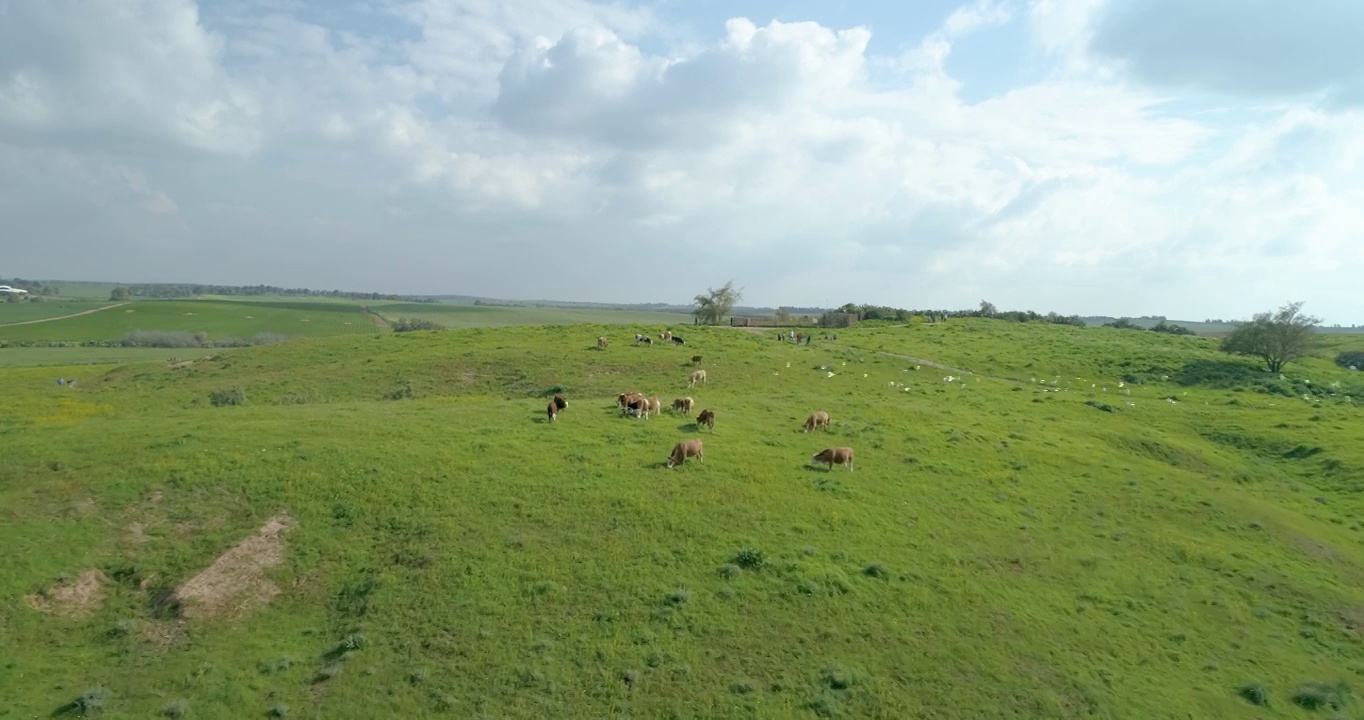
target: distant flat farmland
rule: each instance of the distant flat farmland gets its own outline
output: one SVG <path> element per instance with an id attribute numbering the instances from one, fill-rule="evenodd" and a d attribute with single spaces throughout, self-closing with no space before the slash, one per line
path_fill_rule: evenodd
<path id="1" fill-rule="evenodd" d="M 49 302 L 24 302 L 16 303 L 0 302 L 0 326 L 37 320 L 43 320 L 70 315 L 97 309 L 115 303 L 74 300 L 62 300 Z"/>
<path id="2" fill-rule="evenodd" d="M 432 321 L 448 328 L 489 327 L 531 325 L 564 325 L 584 323 L 607 324 L 691 325 L 693 319 L 689 314 L 666 312 L 561 308 L 514 307 L 418 303 L 375 304 L 373 309 L 390 322 L 403 318 L 418 318 Z"/>
<path id="3" fill-rule="evenodd" d="M 202 300 L 142 300 L 123 306 L 85 315 L 46 322 L 0 328 L 0 340 L 31 341 L 116 341 L 135 330 L 205 332 L 211 341 L 235 338 L 248 339 L 259 333 L 273 333 L 291 337 L 336 335 L 379 332 L 375 322 L 356 304 L 293 302 L 268 302 L 248 303 Z"/>
<path id="4" fill-rule="evenodd" d="M 200 349 L 134 348 L 112 347 L 18 347 L 14 348 L 0 348 L 0 368 L 49 366 L 66 367 L 97 365 L 116 365 L 128 363 L 166 360 L 175 357 L 190 359 L 215 351 Z"/>

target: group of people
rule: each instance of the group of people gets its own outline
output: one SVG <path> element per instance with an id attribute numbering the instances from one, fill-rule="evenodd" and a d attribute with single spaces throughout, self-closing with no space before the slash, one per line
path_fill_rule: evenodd
<path id="1" fill-rule="evenodd" d="M 777 332 L 777 339 L 780 341 L 789 341 L 798 344 L 804 343 L 807 346 L 811 344 L 813 336 L 808 333 L 803 333 L 792 330 L 784 332 Z M 824 339 L 831 339 L 829 335 L 825 334 Z M 834 334 L 831 338 L 836 340 L 838 335 Z"/>

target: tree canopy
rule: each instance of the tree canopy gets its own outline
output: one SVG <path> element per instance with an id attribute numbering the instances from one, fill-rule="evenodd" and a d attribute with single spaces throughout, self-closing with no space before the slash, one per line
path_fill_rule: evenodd
<path id="1" fill-rule="evenodd" d="M 1283 306 L 1277 312 L 1256 314 L 1251 321 L 1238 324 L 1235 330 L 1222 341 L 1221 349 L 1226 352 L 1261 358 L 1270 372 L 1279 372 L 1286 365 L 1302 356 L 1310 347 L 1319 319 L 1301 313 L 1303 302 L 1294 302 Z"/>
<path id="2" fill-rule="evenodd" d="M 718 325 L 725 316 L 729 315 L 742 296 L 742 291 L 734 287 L 732 279 L 719 289 L 708 288 L 706 293 L 695 296 L 693 314 L 699 323 L 707 325 Z"/>

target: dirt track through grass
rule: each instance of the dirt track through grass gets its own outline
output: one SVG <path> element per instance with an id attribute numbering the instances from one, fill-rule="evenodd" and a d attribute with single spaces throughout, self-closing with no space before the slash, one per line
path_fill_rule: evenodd
<path id="1" fill-rule="evenodd" d="M 0 328 L 34 324 L 68 319 L 82 316 L 118 307 L 129 304 L 128 302 L 123 302 L 92 309 L 76 313 L 55 317 L 43 318 L 18 322 L 0 324 Z"/>

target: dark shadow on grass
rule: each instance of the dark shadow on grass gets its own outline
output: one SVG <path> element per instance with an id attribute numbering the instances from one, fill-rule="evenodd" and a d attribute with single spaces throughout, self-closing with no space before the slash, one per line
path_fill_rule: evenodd
<path id="1" fill-rule="evenodd" d="M 698 424 L 694 422 L 690 422 L 688 423 L 684 423 L 678 426 L 677 428 L 679 431 L 691 433 L 692 432 L 697 432 L 699 429 Z"/>
<path id="2" fill-rule="evenodd" d="M 1172 375 L 1172 380 L 1177 384 L 1183 386 L 1204 386 L 1216 388 L 1227 388 L 1246 385 L 1269 379 L 1277 379 L 1277 374 L 1268 373 L 1263 368 L 1243 360 L 1214 360 L 1201 359 L 1188 361 Z"/>

